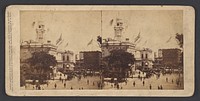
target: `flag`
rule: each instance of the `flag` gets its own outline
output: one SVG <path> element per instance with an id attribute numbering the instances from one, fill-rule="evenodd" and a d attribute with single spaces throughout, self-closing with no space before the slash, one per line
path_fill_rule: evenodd
<path id="1" fill-rule="evenodd" d="M 102 42 L 102 38 L 103 37 L 99 36 L 98 35 L 97 40 L 99 47 L 101 47 Z"/>
<path id="2" fill-rule="evenodd" d="M 91 44 L 92 44 L 93 40 L 93 38 L 87 45 L 87 46 Z"/>
<path id="3" fill-rule="evenodd" d="M 62 33 L 59 38 L 56 42 L 56 45 L 60 43 L 62 40 Z"/>
<path id="4" fill-rule="evenodd" d="M 140 38 L 140 31 L 138 35 L 135 39 L 134 42 L 137 42 Z"/>
<path id="5" fill-rule="evenodd" d="M 143 38 L 139 38 L 136 42 L 136 43 L 140 43 L 140 42 L 142 39 Z"/>
<path id="6" fill-rule="evenodd" d="M 171 35 L 170 37 L 166 42 L 166 43 L 170 42 L 170 41 L 172 37 Z"/>
<path id="7" fill-rule="evenodd" d="M 58 45 L 58 46 L 62 44 L 64 40 L 61 40 Z"/>
<path id="8" fill-rule="evenodd" d="M 68 46 L 68 42 L 65 46 L 66 48 Z"/>
<path id="9" fill-rule="evenodd" d="M 33 22 L 32 25 L 33 28 L 35 26 L 35 22 Z"/>
<path id="10" fill-rule="evenodd" d="M 98 43 L 102 44 L 102 38 L 103 37 L 99 36 L 97 38 Z"/>
<path id="11" fill-rule="evenodd" d="M 146 40 L 143 45 L 145 45 L 147 42 L 147 40 Z"/>
<path id="12" fill-rule="evenodd" d="M 110 22 L 110 26 L 112 26 L 114 20 L 112 19 Z"/>

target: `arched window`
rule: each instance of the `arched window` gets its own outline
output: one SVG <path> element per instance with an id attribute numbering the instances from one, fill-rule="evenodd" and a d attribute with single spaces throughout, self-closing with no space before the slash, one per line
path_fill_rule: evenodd
<path id="1" fill-rule="evenodd" d="M 148 59 L 148 54 L 146 54 L 146 59 Z"/>
<path id="2" fill-rule="evenodd" d="M 143 59 L 143 54 L 141 54 L 141 58 Z"/>
<path id="3" fill-rule="evenodd" d="M 63 59 L 64 62 L 65 60 L 65 56 L 63 54 L 62 58 L 63 56 L 62 60 Z"/>
<path id="4" fill-rule="evenodd" d="M 67 54 L 67 61 L 69 61 L 69 56 Z"/>

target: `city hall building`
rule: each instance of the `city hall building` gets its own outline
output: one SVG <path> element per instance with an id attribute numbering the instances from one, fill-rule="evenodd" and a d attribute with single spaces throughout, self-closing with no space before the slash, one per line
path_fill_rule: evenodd
<path id="1" fill-rule="evenodd" d="M 136 47 L 136 44 L 135 44 L 131 42 L 130 42 L 129 38 L 126 38 L 124 41 L 122 38 L 122 34 L 124 30 L 123 20 L 118 18 L 117 17 L 116 22 L 114 26 L 114 37 L 113 39 L 109 38 L 108 39 L 104 39 L 104 43 L 103 41 L 101 46 L 102 52 L 102 56 L 103 58 L 109 56 L 111 52 L 111 51 L 116 50 L 123 50 L 125 51 L 133 54 L 135 59 L 135 65 L 134 63 L 135 68 L 139 67 L 143 67 L 152 68 L 153 63 L 152 63 L 153 61 L 152 50 L 148 48 L 144 48 L 140 49 Z"/>
<path id="2" fill-rule="evenodd" d="M 55 45 L 50 42 L 52 41 L 46 40 L 45 39 L 45 34 L 46 30 L 45 29 L 45 25 L 42 23 L 38 23 L 37 27 L 36 28 L 36 40 L 23 41 L 20 46 L 20 67 L 22 71 L 21 71 L 22 73 L 24 69 L 30 68 L 29 62 L 28 64 L 27 59 L 31 58 L 32 57 L 32 53 L 37 52 L 46 52 L 46 53 L 51 55 L 54 56 L 57 62 L 57 66 L 53 67 L 51 67 L 53 71 L 54 74 L 57 73 L 57 70 L 62 68 L 63 70 L 67 71 L 74 70 L 74 65 L 73 60 L 74 55 L 72 51 L 58 51 L 58 46 Z M 32 71 L 32 73 L 36 73 L 36 71 Z"/>

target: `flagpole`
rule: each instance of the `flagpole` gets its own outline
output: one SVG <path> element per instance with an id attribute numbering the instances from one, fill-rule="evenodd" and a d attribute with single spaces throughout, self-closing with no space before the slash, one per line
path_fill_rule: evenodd
<path id="1" fill-rule="evenodd" d="M 103 77 L 102 73 L 100 73 L 100 77 L 101 81 L 100 85 L 100 89 L 102 89 L 103 78 L 101 77 Z M 102 35 L 102 9 L 101 11 L 101 37 Z M 103 67 L 99 68 L 102 69 L 102 68 Z M 102 71 L 103 70 L 99 71 L 102 72 Z"/>
<path id="2" fill-rule="evenodd" d="M 102 9 L 101 11 L 101 36 L 102 34 Z"/>

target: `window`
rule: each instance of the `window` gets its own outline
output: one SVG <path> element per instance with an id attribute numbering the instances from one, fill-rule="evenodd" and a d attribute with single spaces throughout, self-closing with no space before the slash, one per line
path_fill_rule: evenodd
<path id="1" fill-rule="evenodd" d="M 63 54 L 63 61 L 65 61 L 65 56 Z"/>
<path id="2" fill-rule="evenodd" d="M 148 58 L 148 54 L 146 54 L 146 60 Z"/>
<path id="3" fill-rule="evenodd" d="M 69 61 L 69 56 L 67 56 L 67 61 Z"/>
<path id="4" fill-rule="evenodd" d="M 141 54 L 141 58 L 143 59 L 143 54 Z"/>

